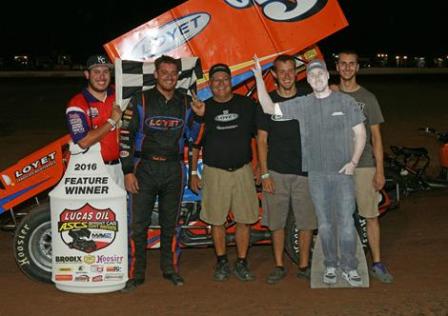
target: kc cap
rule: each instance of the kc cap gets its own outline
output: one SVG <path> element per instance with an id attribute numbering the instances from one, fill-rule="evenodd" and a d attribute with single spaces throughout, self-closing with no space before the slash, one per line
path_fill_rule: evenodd
<path id="1" fill-rule="evenodd" d="M 231 76 L 231 71 L 227 64 L 223 64 L 219 63 L 221 64 L 216 64 L 212 66 L 209 72 L 209 78 L 210 78 L 217 72 L 224 72 Z"/>
<path id="2" fill-rule="evenodd" d="M 88 58 L 86 64 L 88 70 L 89 70 L 96 66 L 103 65 L 108 67 L 112 69 L 113 67 L 113 65 L 105 55 L 97 54 L 98 55 L 93 55 Z"/>
<path id="3" fill-rule="evenodd" d="M 310 72 L 312 69 L 319 68 L 323 70 L 327 71 L 327 69 L 326 65 L 324 61 L 320 59 L 314 59 L 307 64 L 306 69 L 307 72 Z"/>

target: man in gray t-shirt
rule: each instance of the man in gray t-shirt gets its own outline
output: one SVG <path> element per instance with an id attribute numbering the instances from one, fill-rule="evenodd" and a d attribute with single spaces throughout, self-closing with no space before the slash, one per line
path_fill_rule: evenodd
<path id="1" fill-rule="evenodd" d="M 344 51 L 339 53 L 338 61 L 336 65 L 340 78 L 340 82 L 337 90 L 353 97 L 366 117 L 365 125 L 366 125 L 367 140 L 365 148 L 354 174 L 356 198 L 359 214 L 367 220 L 367 232 L 368 240 L 371 251 L 373 264 L 370 270 L 371 275 L 385 283 L 391 283 L 393 278 L 385 265 L 381 262 L 380 243 L 380 227 L 378 218 L 379 214 L 378 207 L 378 191 L 382 189 L 385 183 L 383 163 L 383 153 L 382 140 L 380 126 L 384 121 L 381 110 L 375 95 L 357 83 L 356 76 L 359 69 L 358 56 L 356 52 L 352 51 Z"/>
<path id="2" fill-rule="evenodd" d="M 319 234 L 325 259 L 324 263 L 326 268 L 323 277 L 323 282 L 327 284 L 335 284 L 337 280 L 336 269 L 341 268 L 343 278 L 352 286 L 362 286 L 362 280 L 357 271 L 358 262 L 355 256 L 356 246 L 356 231 L 353 219 L 355 207 L 354 186 L 352 176 L 361 156 L 365 143 L 365 137 L 364 116 L 352 97 L 336 92 L 332 92 L 328 85 L 329 75 L 324 60 L 314 60 L 307 64 L 307 80 L 313 89 L 313 94 L 274 104 L 267 93 L 263 80 L 260 63 L 256 60 L 254 71 L 260 103 L 265 113 L 283 115 L 300 121 L 301 135 L 303 153 L 302 170 L 308 171 L 310 192 L 315 207 L 318 220 Z M 337 253 L 338 245 L 340 253 Z"/>

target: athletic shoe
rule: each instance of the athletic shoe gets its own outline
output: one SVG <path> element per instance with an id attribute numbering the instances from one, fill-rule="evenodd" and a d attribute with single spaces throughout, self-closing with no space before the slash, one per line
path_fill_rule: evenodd
<path id="1" fill-rule="evenodd" d="M 219 260 L 215 268 L 214 275 L 214 280 L 217 281 L 222 281 L 226 280 L 230 277 L 231 271 L 230 266 L 228 260 Z"/>
<path id="2" fill-rule="evenodd" d="M 163 273 L 163 278 L 171 282 L 173 285 L 178 286 L 183 286 L 184 284 L 184 279 L 176 272 L 166 272 L 168 273 Z"/>
<path id="3" fill-rule="evenodd" d="M 234 273 L 237 278 L 242 281 L 251 281 L 255 280 L 255 276 L 251 273 L 248 267 L 248 265 L 246 261 L 239 260 L 235 263 L 234 268 Z"/>
<path id="4" fill-rule="evenodd" d="M 269 275 L 266 280 L 268 284 L 276 284 L 286 276 L 287 272 L 286 268 L 282 266 L 276 266 Z"/>
<path id="5" fill-rule="evenodd" d="M 328 284 L 335 284 L 337 280 L 336 269 L 335 267 L 326 267 L 325 274 L 324 272 L 323 279 L 323 283 Z"/>
<path id="6" fill-rule="evenodd" d="M 385 265 L 380 262 L 373 264 L 370 271 L 371 276 L 375 277 L 375 278 L 384 283 L 392 283 L 393 279 L 393 277 L 388 270 Z"/>
<path id="7" fill-rule="evenodd" d="M 128 293 L 132 292 L 139 286 L 143 284 L 145 280 L 143 279 L 131 279 L 127 281 L 125 287 L 119 291 L 123 292 L 121 293 Z"/>
<path id="8" fill-rule="evenodd" d="M 300 268 L 300 266 L 297 273 L 297 278 L 300 278 L 310 280 L 311 274 L 311 270 L 309 266 L 308 266 L 304 268 Z"/>
<path id="9" fill-rule="evenodd" d="M 358 287 L 362 286 L 362 280 L 360 276 L 357 271 L 358 270 L 350 270 L 352 271 L 344 272 L 342 273 L 342 277 L 353 287 Z"/>

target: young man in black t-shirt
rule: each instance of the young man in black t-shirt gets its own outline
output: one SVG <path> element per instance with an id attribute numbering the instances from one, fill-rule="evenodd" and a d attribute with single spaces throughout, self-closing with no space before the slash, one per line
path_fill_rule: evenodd
<path id="1" fill-rule="evenodd" d="M 192 174 L 190 186 L 194 192 L 202 188 L 202 207 L 200 215 L 202 220 L 212 225 L 212 235 L 218 262 L 215 268 L 214 279 L 220 281 L 228 279 L 231 272 L 226 253 L 226 234 L 225 225 L 229 211 L 232 211 L 236 225 L 235 239 L 238 258 L 234 266 L 234 275 L 242 281 L 250 281 L 255 279 L 254 275 L 250 272 L 246 258 L 249 245 L 250 233 L 250 225 L 258 220 L 259 210 L 251 161 L 251 141 L 256 131 L 255 123 L 256 105 L 250 98 L 232 93 L 231 74 L 229 67 L 223 64 L 216 64 L 209 70 L 210 86 L 214 97 L 204 103 L 193 97 L 193 110 L 198 107 L 203 109 L 202 113 L 197 113 L 203 115 L 203 138 L 197 142 L 202 144 L 204 168 L 201 181 L 199 181 L 196 168 L 199 148 L 195 148 L 193 153 Z"/>
<path id="2" fill-rule="evenodd" d="M 284 230 L 290 207 L 294 213 L 296 226 L 299 230 L 299 240 L 300 258 L 298 263 L 299 269 L 297 277 L 310 279 L 309 256 L 313 232 L 317 228 L 316 217 L 308 186 L 307 173 L 302 171 L 302 152 L 300 134 L 300 121 L 286 118 L 282 116 L 265 114 L 259 106 L 257 113 L 257 140 L 263 190 L 263 224 L 269 227 L 272 232 L 272 239 L 275 263 L 275 267 L 267 279 L 268 284 L 275 284 L 286 276 L 286 270 L 283 263 L 283 256 L 285 236 Z M 306 84 L 296 85 L 296 71 L 294 57 L 287 55 L 280 55 L 274 60 L 272 73 L 277 82 L 277 89 L 269 94 L 274 102 L 281 102 L 313 92 Z"/>

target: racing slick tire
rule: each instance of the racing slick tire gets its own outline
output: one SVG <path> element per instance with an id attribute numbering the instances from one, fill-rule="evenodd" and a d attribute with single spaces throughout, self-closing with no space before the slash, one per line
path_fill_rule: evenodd
<path id="1" fill-rule="evenodd" d="M 287 254 L 293 262 L 297 264 L 299 260 L 300 249 L 299 248 L 299 231 L 296 227 L 294 213 L 290 211 L 287 218 L 285 228 L 285 250 Z"/>
<path id="2" fill-rule="evenodd" d="M 51 220 L 49 204 L 50 203 L 46 202 L 33 209 L 29 214 L 25 216 L 18 226 L 15 233 L 13 244 L 14 257 L 18 266 L 23 273 L 31 279 L 47 283 L 52 283 L 51 279 L 52 275 L 52 253 Z"/>

